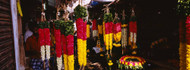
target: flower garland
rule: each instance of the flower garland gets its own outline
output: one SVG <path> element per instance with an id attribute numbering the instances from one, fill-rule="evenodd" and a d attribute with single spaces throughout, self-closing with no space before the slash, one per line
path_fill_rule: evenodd
<path id="1" fill-rule="evenodd" d="M 43 62 L 45 59 L 45 55 L 49 61 L 50 57 L 50 32 L 49 27 L 50 29 L 49 24 L 51 23 L 46 22 L 42 22 L 38 25 L 39 27 L 38 32 L 39 36 L 39 40 L 41 49 L 40 48 L 41 52 L 41 57 Z"/>
<path id="2" fill-rule="evenodd" d="M 87 34 L 87 38 L 90 38 L 90 26 L 91 24 L 92 23 L 88 22 L 86 28 L 87 26 L 86 31 L 87 31 L 86 34 Z"/>
<path id="3" fill-rule="evenodd" d="M 39 23 L 38 28 L 39 26 L 38 30 L 39 38 L 38 39 L 40 44 L 41 50 L 40 48 L 41 52 L 41 58 L 43 62 L 45 59 L 45 41 L 44 28 L 44 23 Z"/>
<path id="4" fill-rule="evenodd" d="M 76 17 L 77 32 L 77 45 L 78 49 L 77 47 L 78 53 L 78 62 L 80 66 L 81 67 L 85 67 L 87 63 L 87 57 L 86 59 L 87 53 L 87 48 L 86 45 L 87 47 L 86 43 L 87 45 L 86 41 L 87 37 L 86 30 L 87 32 L 86 28 L 87 22 L 86 21 L 84 22 L 82 18 L 87 16 L 87 12 L 86 14 L 87 9 L 86 8 L 79 5 L 74 9 L 74 13 Z"/>
<path id="5" fill-rule="evenodd" d="M 114 41 L 113 45 L 116 47 L 120 47 L 122 45 L 120 44 L 121 38 L 121 22 L 119 22 L 119 17 L 118 19 L 117 14 L 115 14 L 115 18 L 114 21 L 115 19 L 114 23 L 116 23 L 112 25 L 114 26 L 113 29 L 114 35 L 113 33 L 114 37 Z"/>
<path id="6" fill-rule="evenodd" d="M 187 46 L 186 47 L 187 51 L 186 58 L 187 68 L 185 69 L 190 70 L 190 14 L 188 17 L 187 15 L 186 24 L 186 40 Z"/>
<path id="7" fill-rule="evenodd" d="M 93 36 L 94 37 L 98 36 L 97 24 L 97 20 L 95 19 L 93 19 L 92 22 L 92 24 Z"/>
<path id="8" fill-rule="evenodd" d="M 129 24 L 129 31 L 130 35 L 129 40 L 129 45 L 133 46 L 132 47 L 132 49 L 138 48 L 137 47 L 136 43 L 137 31 L 137 23 L 136 22 L 134 10 L 132 10 L 131 18 Z M 134 54 L 136 54 L 135 52 Z"/>
<path id="9" fill-rule="evenodd" d="M 62 41 L 63 54 L 64 60 L 64 64 L 65 70 L 74 70 L 74 35 L 73 37 L 74 33 L 73 35 L 74 31 L 74 27 L 72 26 L 74 26 L 72 21 L 67 21 L 63 23 L 61 27 L 61 35 L 62 33 L 61 37 Z"/>
<path id="10" fill-rule="evenodd" d="M 50 26 L 50 23 L 49 22 L 45 22 L 44 31 L 45 41 L 46 53 L 46 57 L 49 61 L 50 57 L 50 45 L 51 41 L 50 40 L 50 28 L 49 30 Z"/>
<path id="11" fill-rule="evenodd" d="M 146 62 L 143 58 L 135 56 L 131 56 L 125 55 L 127 56 L 124 56 L 120 58 L 118 64 L 118 66 L 121 70 L 124 66 L 125 68 L 126 69 L 143 69 L 143 64 Z"/>
<path id="12" fill-rule="evenodd" d="M 112 46 L 113 42 L 112 39 L 113 41 L 113 36 L 112 38 L 113 34 L 112 30 L 113 31 L 112 29 L 113 27 L 113 23 L 112 20 L 113 22 L 112 14 L 110 13 L 106 13 L 104 16 L 104 22 L 106 23 L 103 23 L 104 25 L 103 24 L 104 28 L 103 29 L 105 30 L 104 35 L 104 39 L 105 37 L 104 41 L 106 46 L 107 53 L 107 55 L 109 50 L 111 55 L 112 51 L 113 45 Z"/>
<path id="13" fill-rule="evenodd" d="M 54 20 L 55 27 L 54 32 L 55 40 L 56 52 L 57 60 L 57 64 L 58 70 L 61 70 L 62 64 L 62 54 L 61 41 L 61 35 L 60 26 L 62 22 L 63 24 L 63 21 L 59 20 L 55 21 Z"/>
<path id="14" fill-rule="evenodd" d="M 127 37 L 128 39 L 127 34 L 128 29 L 127 31 L 127 29 L 128 25 L 125 19 L 128 17 L 125 15 L 125 10 L 123 10 L 122 13 L 122 21 L 121 28 L 122 26 L 121 32 L 122 32 L 121 36 L 122 40 L 121 38 L 122 48 L 122 54 L 124 54 L 124 51 L 127 45 Z"/>

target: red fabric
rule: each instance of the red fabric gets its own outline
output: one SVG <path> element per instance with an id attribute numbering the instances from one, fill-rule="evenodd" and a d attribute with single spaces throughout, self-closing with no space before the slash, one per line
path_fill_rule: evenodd
<path id="1" fill-rule="evenodd" d="M 87 38 L 86 32 L 87 30 L 86 31 L 87 22 L 86 20 L 83 24 L 83 40 L 86 40 Z"/>
<path id="2" fill-rule="evenodd" d="M 73 55 L 74 53 L 74 36 L 73 35 L 69 35 L 66 37 L 67 41 L 67 55 Z"/>
<path id="3" fill-rule="evenodd" d="M 92 30 L 97 30 L 97 22 L 95 18 L 92 22 Z"/>
<path id="4" fill-rule="evenodd" d="M 63 53 L 66 54 L 67 54 L 67 41 L 66 36 L 62 34 L 61 37 L 62 43 Z"/>
<path id="5" fill-rule="evenodd" d="M 55 43 L 56 47 L 56 54 L 57 52 L 56 56 L 59 57 L 62 55 L 61 42 L 61 34 L 60 29 L 56 29 L 54 30 L 55 34 L 55 38 L 56 44 Z"/>
<path id="6" fill-rule="evenodd" d="M 76 21 L 77 29 L 77 38 L 79 39 L 83 39 L 83 19 L 82 18 L 78 18 Z"/>
<path id="7" fill-rule="evenodd" d="M 45 39 L 45 43 L 46 45 L 50 45 L 50 41 L 51 43 L 50 38 L 50 32 L 49 28 L 44 28 Z"/>
<path id="8" fill-rule="evenodd" d="M 113 33 L 113 22 L 109 22 L 109 33 Z"/>
<path id="9" fill-rule="evenodd" d="M 120 22 L 113 25 L 113 29 L 114 33 L 122 32 L 121 31 L 121 23 Z"/>
<path id="10" fill-rule="evenodd" d="M 107 23 L 109 22 L 105 23 L 105 34 L 109 34 L 109 23 Z"/>
<path id="11" fill-rule="evenodd" d="M 44 32 L 44 30 L 40 28 L 38 30 L 39 38 L 38 39 L 40 46 L 45 45 Z"/>

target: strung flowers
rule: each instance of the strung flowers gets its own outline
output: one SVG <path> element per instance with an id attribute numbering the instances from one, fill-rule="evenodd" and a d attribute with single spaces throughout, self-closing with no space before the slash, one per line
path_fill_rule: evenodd
<path id="1" fill-rule="evenodd" d="M 106 13 L 104 16 L 104 22 L 106 22 L 102 24 L 104 24 L 104 31 L 105 29 L 104 36 L 104 40 L 106 47 L 107 53 L 107 55 L 109 50 L 111 55 L 112 51 L 113 45 L 112 46 L 113 42 L 112 39 L 113 41 L 113 36 L 112 38 L 113 34 L 112 30 L 113 24 L 112 20 L 113 22 L 112 14 L 111 13 Z"/>
<path id="2" fill-rule="evenodd" d="M 74 13 L 76 17 L 77 32 L 77 45 L 78 49 L 77 47 L 78 55 L 78 62 L 80 66 L 80 68 L 84 69 L 85 65 L 86 67 L 87 61 L 87 57 L 86 59 L 87 53 L 87 49 L 86 45 L 87 47 L 86 43 L 87 37 L 86 30 L 87 32 L 86 28 L 87 22 L 86 21 L 84 22 L 82 18 L 87 16 L 86 10 L 87 9 L 79 5 L 74 9 L 75 12 Z"/>
<path id="3" fill-rule="evenodd" d="M 112 44 L 116 47 L 120 47 L 122 45 L 120 44 L 121 38 L 121 22 L 119 22 L 119 18 L 118 18 L 116 13 L 115 12 L 115 16 L 114 23 L 116 24 L 113 24 L 114 28 L 113 26 L 113 31 L 114 35 L 113 33 L 114 37 L 114 41 L 116 41 Z"/>
<path id="4" fill-rule="evenodd" d="M 122 30 L 121 28 L 122 35 L 121 33 L 122 39 L 121 38 L 122 47 L 122 54 L 124 54 L 124 51 L 127 45 L 127 27 L 128 25 L 125 19 L 126 15 L 125 17 L 125 11 L 123 9 L 122 18 L 122 25 L 121 23 Z"/>
<path id="5" fill-rule="evenodd" d="M 62 36 L 61 34 L 62 46 L 63 50 L 64 64 L 65 70 L 74 70 L 74 38 L 73 34 L 74 36 L 74 31 L 73 22 L 71 21 L 67 21 L 63 23 L 61 27 L 61 32 Z"/>
<path id="6" fill-rule="evenodd" d="M 58 70 L 61 70 L 62 64 L 62 54 L 61 41 L 61 35 L 60 26 L 62 22 L 63 24 L 63 21 L 62 20 L 58 20 L 54 22 L 55 26 L 54 32 L 55 40 L 56 52 L 57 62 L 57 66 Z"/>
<path id="7" fill-rule="evenodd" d="M 129 27 L 129 31 L 130 35 L 129 40 L 129 45 L 133 46 L 132 47 L 132 49 L 138 48 L 137 47 L 136 43 L 137 31 L 137 24 L 135 18 L 135 13 L 133 9 L 132 8 L 131 20 L 130 18 Z M 134 54 L 136 54 L 136 52 L 131 53 Z"/>
<path id="8" fill-rule="evenodd" d="M 41 56 L 43 62 L 45 59 L 45 55 L 48 60 L 50 59 L 50 36 L 49 23 L 47 22 L 43 22 L 39 24 L 38 35 L 39 33 L 39 39 L 41 50 L 40 48 L 41 52 Z"/>
<path id="9" fill-rule="evenodd" d="M 97 20 L 95 19 L 93 19 L 92 22 L 92 26 L 93 34 L 92 32 L 93 35 L 91 36 L 95 37 L 98 36 L 97 24 Z"/>
<path id="10" fill-rule="evenodd" d="M 143 69 L 143 66 L 146 61 L 142 58 L 140 57 L 134 56 L 130 56 L 126 55 L 126 56 L 121 57 L 118 62 L 118 66 L 121 70 L 124 66 L 125 69 Z"/>

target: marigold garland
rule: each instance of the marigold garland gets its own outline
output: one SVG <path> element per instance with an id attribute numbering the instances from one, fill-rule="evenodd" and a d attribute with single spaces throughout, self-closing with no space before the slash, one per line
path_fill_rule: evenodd
<path id="1" fill-rule="evenodd" d="M 86 34 L 86 26 L 87 22 L 83 22 L 83 19 L 82 18 L 78 18 L 76 21 L 77 25 L 77 42 L 78 50 L 77 48 L 78 52 L 78 62 L 80 66 L 86 66 L 87 61 L 86 58 L 87 54 L 86 49 L 87 51 L 86 45 L 87 47 L 86 42 L 87 37 Z"/>

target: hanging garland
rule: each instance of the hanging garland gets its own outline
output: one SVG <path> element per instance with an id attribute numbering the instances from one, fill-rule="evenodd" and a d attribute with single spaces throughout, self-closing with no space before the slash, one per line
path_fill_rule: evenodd
<path id="1" fill-rule="evenodd" d="M 125 19 L 126 15 L 125 17 L 125 11 L 123 9 L 122 20 L 122 25 L 121 23 L 122 31 L 121 29 L 122 35 L 121 33 L 122 39 L 121 38 L 122 42 L 121 40 L 122 46 L 122 54 L 124 54 L 124 51 L 127 45 L 127 40 L 128 36 L 127 38 L 127 32 L 128 30 L 127 29 L 128 25 L 126 20 Z"/>
<path id="2" fill-rule="evenodd" d="M 50 28 L 49 30 L 50 26 L 50 23 L 49 22 L 45 22 L 44 31 L 45 41 L 46 53 L 46 57 L 49 61 L 50 57 L 50 41 L 51 43 L 50 38 Z"/>
<path id="3" fill-rule="evenodd" d="M 43 62 L 45 59 L 45 41 L 44 28 L 44 22 L 43 24 L 42 22 L 38 24 L 38 29 L 39 39 L 38 37 L 39 42 L 41 49 L 40 47 L 41 53 L 41 58 Z"/>
<path id="4" fill-rule="evenodd" d="M 61 34 L 63 35 L 61 35 L 63 47 L 63 51 L 64 63 L 65 70 L 74 70 L 74 35 L 73 37 L 74 33 L 74 27 L 72 26 L 74 26 L 72 21 L 67 21 L 63 23 L 61 27 Z"/>
<path id="5" fill-rule="evenodd" d="M 92 26 L 93 34 L 92 32 L 93 36 L 94 37 L 98 36 L 97 24 L 97 20 L 95 19 L 94 19 L 92 21 Z"/>
<path id="6" fill-rule="evenodd" d="M 122 45 L 120 44 L 121 38 L 121 21 L 120 23 L 118 16 L 117 18 L 117 14 L 115 14 L 114 25 L 113 23 L 114 28 L 113 26 L 113 31 L 114 35 L 113 33 L 114 37 L 114 41 L 113 45 L 116 47 L 120 47 Z"/>
<path id="7" fill-rule="evenodd" d="M 54 21 L 55 29 L 54 30 L 55 42 L 56 50 L 57 62 L 57 66 L 58 70 L 61 70 L 62 64 L 62 54 L 61 41 L 61 36 L 60 25 L 65 21 L 61 20 L 56 20 L 58 21 Z"/>
<path id="8" fill-rule="evenodd" d="M 107 53 L 108 55 L 108 51 L 110 51 L 110 55 L 113 47 L 112 43 L 114 42 L 112 42 L 113 36 L 112 38 L 113 34 L 112 30 L 113 24 L 112 20 L 113 22 L 112 14 L 111 13 L 108 13 L 104 14 L 104 20 L 105 24 L 104 22 L 105 29 L 105 33 L 104 38 L 106 39 L 104 39 L 106 47 Z"/>
<path id="9" fill-rule="evenodd" d="M 89 22 L 87 22 L 87 27 L 86 25 L 87 29 L 86 27 L 87 30 L 86 35 L 87 33 L 87 38 L 90 38 L 90 27 L 91 23 Z"/>
<path id="10" fill-rule="evenodd" d="M 136 22 L 134 10 L 132 10 L 132 12 L 129 24 L 129 35 L 130 33 L 129 41 L 129 45 L 133 46 L 132 47 L 132 50 L 136 48 L 137 48 L 136 42 L 137 34 L 137 23 Z M 135 50 L 133 53 L 132 51 L 132 54 L 136 54 Z"/>
<path id="11" fill-rule="evenodd" d="M 86 45 L 87 47 L 86 42 L 87 37 L 86 34 L 86 30 L 87 32 L 86 27 L 87 23 L 85 20 L 84 22 L 82 18 L 87 16 L 86 10 L 87 12 L 86 8 L 79 5 L 74 9 L 75 19 L 76 17 L 77 32 L 77 44 L 78 50 L 77 48 L 78 52 L 78 62 L 80 66 L 81 67 L 85 67 L 87 62 L 86 55 L 87 57 L 86 49 L 87 49 Z"/>

